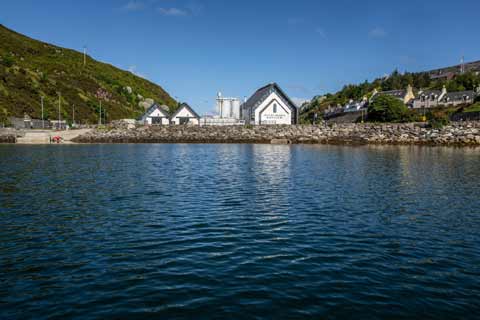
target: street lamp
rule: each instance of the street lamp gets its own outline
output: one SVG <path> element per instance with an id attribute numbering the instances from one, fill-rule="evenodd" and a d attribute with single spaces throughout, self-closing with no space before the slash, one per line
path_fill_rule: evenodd
<path id="1" fill-rule="evenodd" d="M 44 129 L 44 98 L 45 97 L 41 96 L 41 109 L 42 125 L 42 129 Z"/>
<path id="2" fill-rule="evenodd" d="M 58 104 L 59 104 L 58 107 L 58 123 L 57 127 L 59 131 L 61 127 L 60 120 L 61 122 L 61 94 L 59 91 L 58 96 L 59 97 Z"/>

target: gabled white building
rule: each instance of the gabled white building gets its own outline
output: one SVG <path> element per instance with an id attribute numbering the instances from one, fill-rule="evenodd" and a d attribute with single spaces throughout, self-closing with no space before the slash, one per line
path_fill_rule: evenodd
<path id="1" fill-rule="evenodd" d="M 176 125 L 199 125 L 200 123 L 200 117 L 188 104 L 184 103 L 182 103 L 178 109 L 170 118 L 170 123 Z"/>
<path id="2" fill-rule="evenodd" d="M 279 125 L 284 124 L 288 125 L 297 124 L 298 120 L 298 108 L 276 83 L 271 83 L 257 90 L 242 106 L 242 116 L 247 124 L 264 125 Z"/>
<path id="3" fill-rule="evenodd" d="M 153 104 L 142 116 L 139 120 L 140 123 L 147 125 L 169 125 L 170 123 L 169 107 L 165 105 L 160 106 L 156 104 Z"/>

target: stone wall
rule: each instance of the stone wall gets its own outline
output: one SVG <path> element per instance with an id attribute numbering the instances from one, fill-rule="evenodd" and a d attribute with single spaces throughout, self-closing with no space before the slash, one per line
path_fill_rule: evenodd
<path id="1" fill-rule="evenodd" d="M 286 126 L 177 126 L 141 127 L 131 129 L 119 128 L 111 128 L 107 130 L 95 130 L 74 139 L 75 142 L 86 143 L 308 143 L 331 144 L 399 144 L 480 146 L 480 122 L 465 122 L 461 123 L 454 123 L 441 129 L 426 128 L 424 124 L 334 124 Z"/>
<path id="2" fill-rule="evenodd" d="M 10 129 L 0 129 L 0 143 L 14 143 L 16 142 L 16 138 L 17 136 L 14 130 Z"/>
<path id="3" fill-rule="evenodd" d="M 345 123 L 356 123 L 361 121 L 362 119 L 362 115 L 365 119 L 366 117 L 367 111 L 353 111 L 355 112 L 350 112 L 342 113 L 335 115 L 325 119 L 327 123 L 338 123 L 336 124 Z"/>

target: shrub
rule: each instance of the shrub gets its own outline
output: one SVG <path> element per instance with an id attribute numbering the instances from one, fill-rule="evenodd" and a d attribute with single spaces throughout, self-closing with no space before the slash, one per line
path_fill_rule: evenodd
<path id="1" fill-rule="evenodd" d="M 394 97 L 386 95 L 380 95 L 369 105 L 368 110 L 368 117 L 369 121 L 380 122 L 404 122 L 409 121 L 412 115 L 408 108 L 404 105 L 402 101 Z"/>
<path id="2" fill-rule="evenodd" d="M 450 121 L 447 113 L 443 111 L 431 111 L 426 114 L 427 118 L 429 127 L 436 129 L 438 129 L 442 128 L 446 125 L 448 125 Z"/>
<path id="3" fill-rule="evenodd" d="M 6 54 L 2 56 L 0 61 L 1 63 L 2 64 L 7 67 L 12 67 L 14 65 L 15 61 L 14 57 L 10 54 Z"/>

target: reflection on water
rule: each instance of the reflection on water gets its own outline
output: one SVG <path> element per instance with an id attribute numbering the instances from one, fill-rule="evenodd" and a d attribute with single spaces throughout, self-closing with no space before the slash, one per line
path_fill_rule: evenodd
<path id="1" fill-rule="evenodd" d="M 0 318 L 142 318 L 163 317 L 190 318 L 341 318 L 354 316 L 360 318 L 472 318 L 479 312 L 480 284 L 480 200 L 480 149 L 368 146 L 364 147 L 243 145 L 180 145 L 11 146 L 0 146 L 0 283 Z"/>

